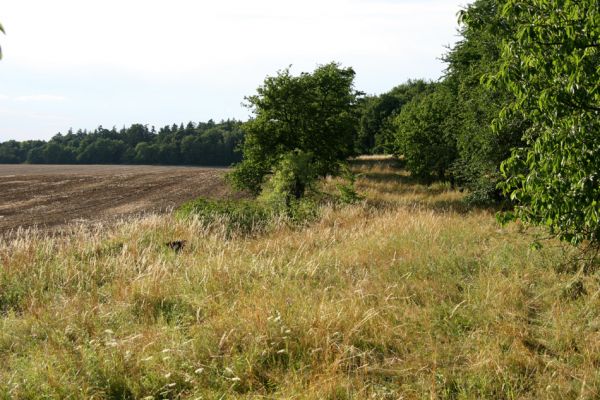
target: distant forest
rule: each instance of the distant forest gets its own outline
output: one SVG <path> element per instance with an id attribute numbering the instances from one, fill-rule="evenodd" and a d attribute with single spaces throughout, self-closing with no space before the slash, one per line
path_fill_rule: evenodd
<path id="1" fill-rule="evenodd" d="M 235 120 L 216 122 L 211 119 L 207 122 L 166 125 L 157 131 L 155 127 L 142 124 L 134 124 L 129 127 L 107 129 L 100 126 L 92 131 L 70 129 L 66 134 L 58 133 L 48 141 L 38 140 L 18 141 L 12 140 L 0 143 L 0 164 L 28 163 L 33 164 L 134 164 L 228 166 L 241 161 L 242 157 L 241 147 L 245 131 L 243 122 Z M 385 93 L 360 97 L 355 111 L 356 123 L 350 130 L 353 138 L 354 154 L 372 154 L 393 153 L 395 148 L 395 130 L 394 119 L 400 112 L 403 106 L 408 103 L 416 96 L 431 91 L 433 84 L 422 80 L 409 80 Z"/>
<path id="2" fill-rule="evenodd" d="M 127 128 L 118 129 L 106 129 L 101 126 L 90 132 L 83 130 L 69 130 L 66 134 L 58 133 L 48 141 L 32 140 L 20 142 L 13 140 L 0 143 L 0 163 L 63 164 L 143 164 L 227 166 L 240 161 L 242 156 L 237 150 L 243 138 L 242 123 L 233 119 L 216 123 L 210 120 L 205 122 L 166 126 L 158 130 L 141 124 L 134 124 Z"/>

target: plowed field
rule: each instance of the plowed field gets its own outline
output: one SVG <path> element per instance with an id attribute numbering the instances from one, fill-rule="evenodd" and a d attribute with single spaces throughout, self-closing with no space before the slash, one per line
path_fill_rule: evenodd
<path id="1" fill-rule="evenodd" d="M 163 212 L 178 206 L 184 202 L 199 196 L 218 198 L 228 197 L 233 194 L 223 180 L 227 169 L 192 167 L 178 167 L 99 165 L 0 165 L 0 234 L 19 227 L 29 227 L 36 226 L 49 229 L 56 228 L 71 222 L 90 222 L 109 221 L 135 214 L 150 212 Z"/>

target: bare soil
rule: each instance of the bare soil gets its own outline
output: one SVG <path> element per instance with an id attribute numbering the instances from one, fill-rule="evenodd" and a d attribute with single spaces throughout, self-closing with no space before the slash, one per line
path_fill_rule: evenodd
<path id="1" fill-rule="evenodd" d="M 97 222 L 114 220 L 136 214 L 151 212 L 164 212 L 172 209 L 191 199 L 202 196 L 214 198 L 237 197 L 223 180 L 227 169 L 221 168 L 102 165 L 10 165 L 0 164 L 0 234 L 21 227 L 25 228 L 35 226 L 47 229 L 53 229 L 74 222 Z"/>

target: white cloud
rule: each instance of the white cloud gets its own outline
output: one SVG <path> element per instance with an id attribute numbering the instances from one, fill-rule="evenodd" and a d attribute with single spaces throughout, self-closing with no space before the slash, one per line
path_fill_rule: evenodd
<path id="1" fill-rule="evenodd" d="M 63 101 L 67 99 L 63 96 L 54 95 L 46 94 L 36 94 L 34 95 L 25 95 L 16 97 L 15 100 L 21 102 L 52 102 Z"/>

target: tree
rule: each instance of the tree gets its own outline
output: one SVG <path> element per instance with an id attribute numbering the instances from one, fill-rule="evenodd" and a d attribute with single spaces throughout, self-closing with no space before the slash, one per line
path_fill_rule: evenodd
<path id="1" fill-rule="evenodd" d="M 39 147 L 31 147 L 28 151 L 27 156 L 27 160 L 26 158 L 27 163 L 36 164 L 45 163 L 45 160 L 43 152 L 43 147 L 41 146 Z"/>
<path id="2" fill-rule="evenodd" d="M 409 81 L 396 87 L 389 91 L 378 96 L 371 96 L 364 98 L 360 105 L 360 118 L 356 144 L 357 151 L 362 154 L 371 153 L 393 153 L 395 140 L 394 133 L 393 118 L 398 115 L 402 107 L 418 94 L 426 91 L 431 83 L 421 80 L 409 80 Z"/>
<path id="3" fill-rule="evenodd" d="M 150 144 L 147 142 L 140 142 L 135 146 L 135 151 L 134 162 L 141 164 L 158 164 L 160 155 L 159 154 L 160 148 L 155 144 Z"/>
<path id="4" fill-rule="evenodd" d="M 597 0 L 507 0 L 502 12 L 508 23 L 516 28 L 516 32 L 507 38 L 503 47 L 501 71 L 489 80 L 496 86 L 508 88 L 514 95 L 514 100 L 503 112 L 504 117 L 517 113 L 532 121 L 524 137 L 526 146 L 515 149 L 501 169 L 506 180 L 501 186 L 516 204 L 515 212 L 505 215 L 509 219 L 519 218 L 528 223 L 545 225 L 561 239 L 577 244 L 587 240 L 598 246 L 600 237 L 600 87 L 600 5 Z"/>
<path id="5" fill-rule="evenodd" d="M 481 84 L 481 78 L 487 74 L 497 73 L 501 66 L 501 55 L 502 39 L 514 32 L 514 27 L 510 25 L 502 15 L 502 6 L 506 0 L 477 0 L 460 12 L 461 39 L 443 58 L 448 64 L 444 82 L 451 90 L 456 100 L 456 125 L 457 159 L 452 167 L 452 172 L 458 184 L 468 189 L 468 201 L 478 203 L 489 203 L 502 200 L 502 193 L 496 186 L 501 179 L 500 165 L 510 154 L 512 148 L 521 145 L 521 139 L 528 123 L 525 119 L 519 116 L 514 116 L 500 129 L 492 130 L 492 123 L 499 113 L 514 97 L 506 88 L 499 87 L 491 88 Z"/>
<path id="6" fill-rule="evenodd" d="M 397 147 L 398 155 L 404 157 L 407 168 L 413 176 L 429 182 L 435 178 L 442 180 L 446 179 L 446 173 L 456 158 L 456 145 L 454 124 L 456 120 L 454 116 L 456 107 L 454 97 L 448 88 L 442 84 L 437 84 L 432 92 L 419 95 L 403 107 L 401 113 L 395 118 Z"/>
<path id="7" fill-rule="evenodd" d="M 67 146 L 63 146 L 55 141 L 53 140 L 48 143 L 44 146 L 43 151 L 44 162 L 50 164 L 72 164 L 75 160 L 75 155 L 71 148 Z"/>
<path id="8" fill-rule="evenodd" d="M 154 136 L 148 129 L 147 126 L 140 124 L 133 124 L 128 128 L 123 130 L 121 134 L 121 139 L 131 147 L 135 147 L 138 143 L 143 142 L 149 142 L 153 140 Z"/>
<path id="9" fill-rule="evenodd" d="M 81 153 L 77 157 L 77 161 L 81 163 L 92 164 L 119 164 L 126 149 L 126 144 L 122 141 L 103 138 L 100 138 L 87 145 Z"/>
<path id="10" fill-rule="evenodd" d="M 19 147 L 19 143 L 13 140 L 4 143 L 0 143 L 0 164 L 12 164 L 19 163 L 20 161 L 18 154 Z"/>
<path id="11" fill-rule="evenodd" d="M 243 161 L 237 165 L 232 175 L 235 185 L 258 193 L 267 175 L 272 173 L 274 168 L 284 156 L 296 151 L 312 154 L 312 164 L 319 176 L 336 173 L 341 163 L 354 153 L 354 145 L 358 115 L 356 110 L 358 99 L 362 93 L 355 91 L 353 85 L 355 73 L 352 68 L 342 68 L 335 63 L 320 66 L 312 73 L 302 73 L 298 76 L 291 76 L 289 69 L 280 70 L 276 76 L 267 77 L 255 95 L 246 98 L 248 108 L 254 113 L 254 117 L 244 125 L 245 139 L 242 149 L 243 153 Z"/>

